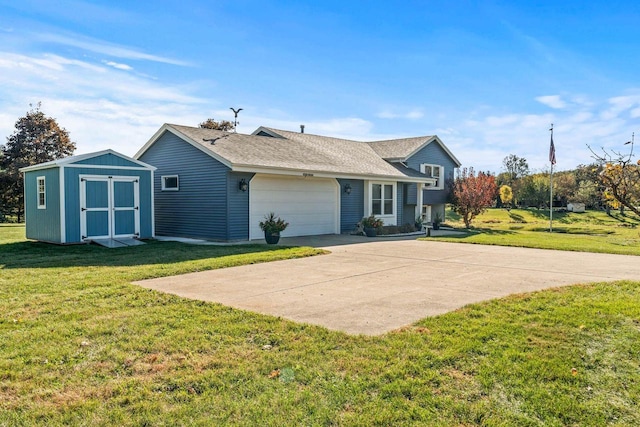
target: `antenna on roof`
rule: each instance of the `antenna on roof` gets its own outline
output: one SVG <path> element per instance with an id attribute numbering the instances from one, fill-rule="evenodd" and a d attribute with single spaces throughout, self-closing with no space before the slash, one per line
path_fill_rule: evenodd
<path id="1" fill-rule="evenodd" d="M 235 109 L 232 107 L 229 108 L 234 112 L 234 132 L 237 132 L 237 128 L 238 120 L 237 122 L 238 113 L 243 110 L 243 108 Z"/>

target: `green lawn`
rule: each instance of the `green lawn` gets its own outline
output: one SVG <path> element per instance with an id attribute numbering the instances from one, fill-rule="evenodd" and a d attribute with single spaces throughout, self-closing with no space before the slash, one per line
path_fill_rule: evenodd
<path id="1" fill-rule="evenodd" d="M 471 229 L 464 235 L 434 238 L 442 241 L 551 249 L 619 254 L 640 255 L 640 222 L 631 215 L 623 216 L 617 213 L 610 216 L 603 212 L 588 211 L 584 213 L 570 213 L 554 212 L 553 233 L 549 233 L 549 212 L 535 209 L 513 209 L 509 212 L 505 209 L 490 209 L 473 221 Z M 460 217 L 451 211 L 447 211 L 446 224 L 462 230 L 465 226 Z"/>
<path id="2" fill-rule="evenodd" d="M 257 245 L 229 247 L 191 246 L 174 243 L 153 243 L 145 246 L 112 250 L 93 246 L 59 247 L 23 241 L 24 227 L 0 225 L 0 426 L 29 425 L 274 425 L 552 425 L 640 425 L 640 282 L 626 282 L 573 286 L 472 305 L 380 337 L 350 336 L 321 328 L 154 292 L 129 284 L 140 279 L 267 260 L 312 255 L 314 249 L 275 249 Z"/>

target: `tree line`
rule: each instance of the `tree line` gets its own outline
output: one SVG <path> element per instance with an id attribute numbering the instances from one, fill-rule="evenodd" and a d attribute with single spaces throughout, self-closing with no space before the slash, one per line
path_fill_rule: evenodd
<path id="1" fill-rule="evenodd" d="M 551 201 L 554 208 L 567 207 L 568 203 L 583 203 L 587 209 L 602 209 L 610 213 L 610 209 L 619 209 L 622 214 L 627 209 L 640 217 L 640 161 L 633 162 L 633 142 L 630 151 L 626 153 L 604 151 L 598 154 L 592 150 L 594 162 L 586 165 L 582 164 L 571 170 L 554 172 L 553 181 L 553 197 L 550 201 L 550 180 L 549 171 L 531 173 L 526 159 L 513 154 L 506 156 L 503 160 L 503 171 L 496 175 L 489 172 L 476 172 L 471 168 L 462 168 L 455 179 L 449 185 L 452 209 L 461 215 L 468 229 L 473 219 L 489 207 L 523 207 L 548 208 Z"/>

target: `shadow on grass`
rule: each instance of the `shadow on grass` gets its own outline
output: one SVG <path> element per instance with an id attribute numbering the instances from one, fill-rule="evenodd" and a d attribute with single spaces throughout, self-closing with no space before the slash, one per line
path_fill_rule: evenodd
<path id="1" fill-rule="evenodd" d="M 509 214 L 510 219 L 515 222 L 520 223 L 526 223 L 526 221 L 523 216 L 512 211 L 510 211 Z"/>
<path id="2" fill-rule="evenodd" d="M 614 234 L 614 230 L 600 229 L 591 228 L 573 227 L 561 227 L 553 226 L 553 232 L 563 234 L 588 235 L 599 236 Z M 535 227 L 528 230 L 535 232 L 549 232 L 549 227 Z"/>
<path id="3" fill-rule="evenodd" d="M 11 243 L 0 245 L 0 268 L 36 268 L 98 266 L 130 266 L 152 264 L 170 264 L 179 262 L 244 254 L 276 251 L 288 248 L 287 246 L 277 246 L 254 244 L 227 246 L 201 245 L 191 245 L 175 242 L 167 242 L 151 241 L 145 245 L 122 248 L 110 249 L 94 245 L 84 245 L 62 246 L 44 243 L 27 241 Z"/>
<path id="4" fill-rule="evenodd" d="M 492 235 L 510 235 L 517 234 L 517 231 L 503 230 L 499 230 L 487 228 L 473 228 L 469 229 L 457 229 L 455 230 L 462 233 L 446 235 L 447 236 L 440 236 L 449 239 L 456 239 L 461 240 L 471 236 L 474 236 L 479 234 Z M 438 235 L 433 237 L 439 237 Z"/>

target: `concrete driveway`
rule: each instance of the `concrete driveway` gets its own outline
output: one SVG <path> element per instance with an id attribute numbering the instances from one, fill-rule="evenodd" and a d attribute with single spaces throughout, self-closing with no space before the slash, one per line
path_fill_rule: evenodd
<path id="1" fill-rule="evenodd" d="M 513 294 L 578 283 L 624 279 L 640 280 L 640 257 L 490 246 L 411 240 L 327 240 L 325 248 L 333 252 L 328 255 L 208 271 L 135 282 L 140 286 L 189 298 L 221 303 L 233 307 L 323 326 L 353 334 L 377 335 L 411 324 L 424 317 L 442 314 L 472 303 Z M 323 239 L 309 240 L 315 246 L 321 246 Z M 305 243 L 303 238 L 288 243 Z"/>

